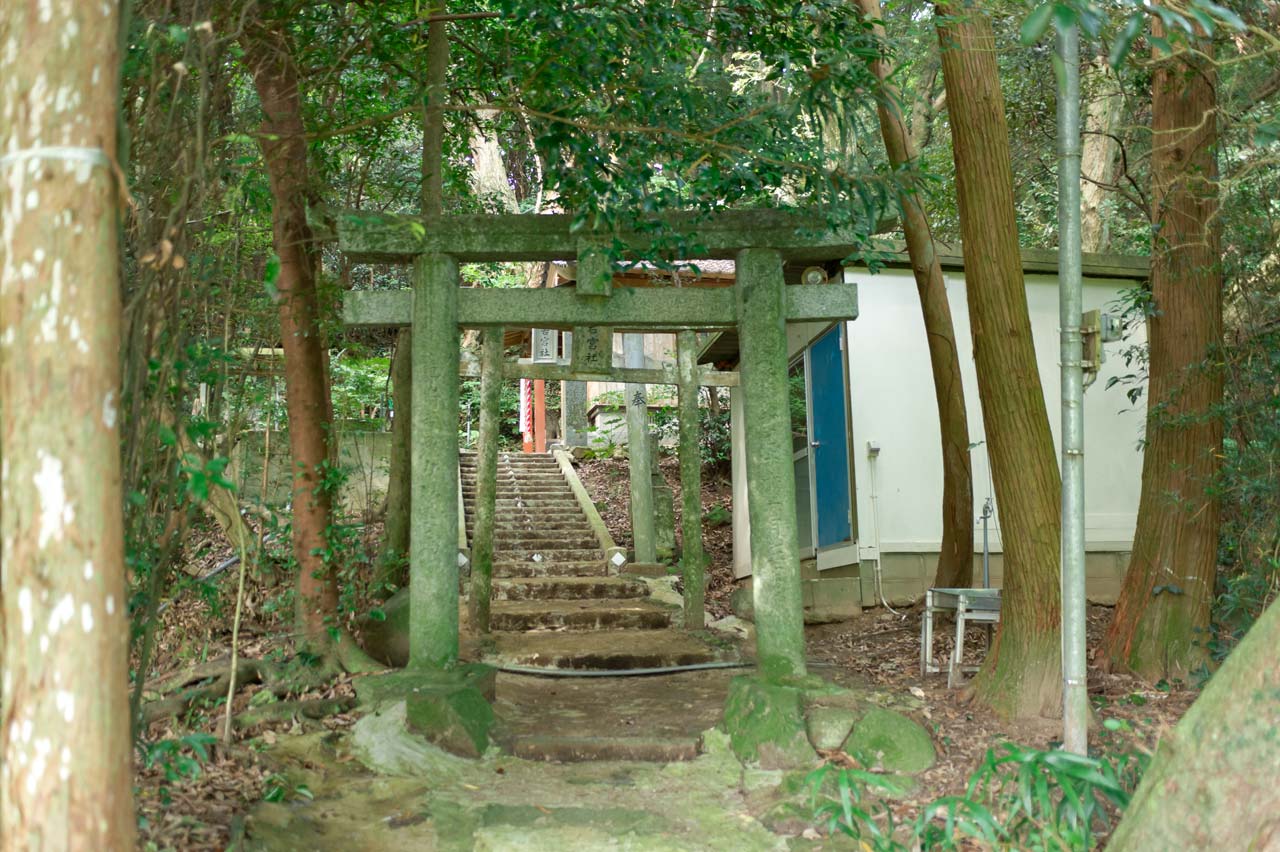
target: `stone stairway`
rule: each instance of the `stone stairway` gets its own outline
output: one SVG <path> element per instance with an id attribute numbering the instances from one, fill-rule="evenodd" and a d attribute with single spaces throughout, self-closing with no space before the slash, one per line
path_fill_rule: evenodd
<path id="1" fill-rule="evenodd" d="M 622 573 L 608 559 L 554 455 L 516 453 L 499 455 L 495 520 L 495 544 L 491 624 L 495 661 L 506 665 L 545 668 L 622 670 L 692 664 L 717 660 L 717 649 L 673 627 L 676 608 L 651 600 L 648 584 Z M 460 461 L 463 496 L 469 540 L 474 532 L 475 454 L 463 453 Z"/>

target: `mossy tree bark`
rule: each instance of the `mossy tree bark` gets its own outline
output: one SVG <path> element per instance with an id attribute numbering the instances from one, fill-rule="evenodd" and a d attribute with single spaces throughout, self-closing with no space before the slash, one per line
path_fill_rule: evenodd
<path id="1" fill-rule="evenodd" d="M 1122 118 L 1124 98 L 1117 76 L 1110 68 L 1105 55 L 1092 58 L 1085 70 L 1085 83 L 1087 90 L 1084 133 L 1082 145 L 1082 206 L 1081 239 L 1083 252 L 1104 252 L 1110 242 L 1104 206 L 1116 177 L 1116 164 L 1120 151 L 1120 143 L 1117 134 Z"/>
<path id="2" fill-rule="evenodd" d="M 1183 677 L 1203 663 L 1217 564 L 1219 505 L 1211 490 L 1223 441 L 1222 423 L 1214 411 L 1223 399 L 1223 376 L 1211 363 L 1222 340 L 1223 283 L 1217 225 L 1215 77 L 1211 66 L 1181 54 L 1176 58 L 1158 56 L 1152 83 L 1153 151 L 1152 158 L 1153 214 L 1151 289 L 1156 311 L 1148 320 L 1149 358 L 1148 413 L 1139 510 L 1133 551 L 1104 647 L 1109 664 L 1153 681 L 1163 677 Z"/>
<path id="3" fill-rule="evenodd" d="M 2 557 L 3 694 L 0 700 L 0 845 L 5 849 L 131 849 L 134 844 L 131 743 L 127 696 L 128 660 L 118 403 L 120 391 L 119 212 L 116 111 L 119 100 L 118 5 L 89 3 L 5 3 L 0 12 L 0 131 L 0 399 L 0 440 L 5 450 L 0 482 L 5 510 L 0 522 Z"/>
<path id="4" fill-rule="evenodd" d="M 905 239 L 918 291 L 930 357 L 939 420 L 943 467 L 943 532 L 934 586 L 966 588 L 973 583 L 974 518 L 970 440 L 957 343 L 941 267 L 936 252 L 929 221 L 917 191 L 903 188 L 898 194 Z M 893 70 L 887 58 L 879 57 L 871 63 L 873 72 L 885 85 L 878 107 L 879 121 L 888 159 L 894 169 L 905 175 L 916 168 L 917 151 L 901 114 L 898 91 L 888 82 Z M 864 16 L 883 37 L 880 0 L 858 0 Z"/>
<path id="5" fill-rule="evenodd" d="M 937 3 L 937 25 L 952 134 L 968 300 L 981 407 L 1000 518 L 1004 558 L 1003 616 L 994 643 L 972 687 L 977 700 L 1006 717 L 1056 716 L 1061 714 L 1060 591 L 1058 578 L 1060 547 L 1060 481 L 1032 336 L 1018 242 L 1008 133 L 996 61 L 996 48 L 989 19 L 972 5 Z"/>
<path id="6" fill-rule="evenodd" d="M 336 578 L 326 561 L 332 497 L 323 484 L 329 453 L 330 428 L 324 359 L 325 348 L 318 322 L 316 243 L 306 217 L 308 197 L 308 162 L 296 67 L 281 22 L 263 19 L 248 22 L 240 41 L 265 115 L 259 138 L 273 198 L 273 245 L 280 262 L 277 303 L 285 361 L 286 402 L 293 473 L 292 549 L 298 566 L 297 613 L 301 639 L 314 650 L 327 650 L 331 644 L 328 629 L 336 613 L 338 594 Z"/>
<path id="7" fill-rule="evenodd" d="M 1275 849 L 1280 842 L 1280 718 L 1280 670 L 1275 661 L 1275 649 L 1280 646 L 1280 606 L 1272 605 L 1260 618 L 1212 679 L 1173 731 L 1163 737 L 1129 807 L 1107 846 L 1111 852 L 1177 849 Z"/>

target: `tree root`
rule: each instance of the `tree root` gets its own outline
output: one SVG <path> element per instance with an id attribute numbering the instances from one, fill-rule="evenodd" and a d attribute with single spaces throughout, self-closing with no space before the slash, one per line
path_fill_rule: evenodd
<path id="1" fill-rule="evenodd" d="M 169 680 L 170 689 L 178 689 L 175 693 L 143 705 L 140 713 L 142 726 L 147 726 L 158 720 L 180 715 L 199 702 L 215 701 L 225 695 L 230 685 L 230 661 L 226 660 L 203 664 Z M 265 682 L 274 668 L 258 660 L 243 660 L 237 667 L 235 689 L 252 682 Z M 199 681 L 207 680 L 212 677 L 212 681 L 195 687 L 185 688 L 189 684 Z"/>
<path id="2" fill-rule="evenodd" d="M 301 694 L 324 686 L 343 673 L 363 673 L 383 670 L 387 668 L 363 652 L 349 635 L 343 632 L 319 665 L 305 665 L 296 659 L 284 664 L 275 664 L 259 659 L 240 659 L 237 664 L 235 692 L 251 683 L 261 684 L 278 698 Z M 162 697 L 146 702 L 139 713 L 144 727 L 163 719 L 181 715 L 197 704 L 225 699 L 230 685 L 230 660 L 229 656 L 199 664 L 149 683 L 145 692 Z M 327 704 L 335 707 L 347 699 L 317 699 L 284 703 L 295 707 Z M 269 716 L 275 706 L 269 705 L 239 714 L 233 724 L 238 729 L 257 722 L 242 722 L 241 718 L 260 709 Z M 320 714 L 329 715 L 350 708 L 343 706 Z"/>
<path id="3" fill-rule="evenodd" d="M 350 697 L 343 698 L 285 701 L 269 704 L 247 710 L 233 717 L 233 725 L 238 731 L 268 722 L 285 721 L 297 718 L 320 719 L 346 711 L 355 706 L 355 699 Z"/>

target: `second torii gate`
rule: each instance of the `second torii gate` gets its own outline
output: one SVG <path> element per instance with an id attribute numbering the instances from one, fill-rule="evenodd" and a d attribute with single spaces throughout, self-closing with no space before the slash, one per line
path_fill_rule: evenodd
<path id="1" fill-rule="evenodd" d="M 338 217 L 339 247 L 355 262 L 413 262 L 414 290 L 349 292 L 344 315 L 351 326 L 413 326 L 413 374 L 410 572 L 410 670 L 450 669 L 459 658 L 457 419 L 460 358 L 459 329 L 510 326 L 553 328 L 609 327 L 625 332 L 738 329 L 741 359 L 739 383 L 744 403 L 757 653 L 761 673 L 768 678 L 804 675 L 803 618 L 787 386 L 786 323 L 849 320 L 858 315 L 855 284 L 786 285 L 783 264 L 838 262 L 856 249 L 855 240 L 806 218 L 777 211 L 727 211 L 708 221 L 675 215 L 663 218 L 665 227 L 697 233 L 697 244 L 684 253 L 689 260 L 732 257 L 736 262 L 736 284 L 725 288 L 614 288 L 608 246 L 630 253 L 642 252 L 652 239 L 643 233 L 575 232 L 569 217 L 516 215 L 447 217 L 427 222 L 417 218 L 351 212 Z M 459 287 L 460 262 L 524 262 L 575 258 L 580 274 L 575 288 L 491 289 Z M 693 365 L 686 355 L 682 366 L 688 384 Z"/>

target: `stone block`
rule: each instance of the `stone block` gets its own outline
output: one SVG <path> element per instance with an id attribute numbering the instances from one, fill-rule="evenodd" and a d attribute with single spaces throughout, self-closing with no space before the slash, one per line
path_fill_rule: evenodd
<path id="1" fill-rule="evenodd" d="M 857 578 L 821 578 L 810 583 L 811 591 L 811 604 L 814 616 L 830 620 L 841 620 L 856 617 L 861 613 L 860 593 Z"/>
<path id="2" fill-rule="evenodd" d="M 734 615 L 746 621 L 754 621 L 754 602 L 753 591 L 750 585 L 743 584 L 737 587 L 730 595 L 730 608 Z"/>
<path id="3" fill-rule="evenodd" d="M 842 747 L 860 716 L 858 712 L 849 708 L 834 706 L 813 706 L 808 711 L 806 717 L 806 730 L 810 743 L 818 750 L 836 750 Z"/>
<path id="4" fill-rule="evenodd" d="M 424 689 L 406 698 L 406 723 L 409 730 L 425 737 L 429 742 L 446 751 L 464 757 L 479 759 L 490 745 L 490 733 L 495 723 L 494 711 L 488 701 L 477 687 L 461 682 L 456 684 Z"/>
<path id="5" fill-rule="evenodd" d="M 673 490 L 664 484 L 653 486 L 655 550 L 658 560 L 669 560 L 674 558 L 676 549 L 674 499 Z"/>
<path id="6" fill-rule="evenodd" d="M 855 725 L 844 746 L 845 751 L 857 759 L 865 766 L 890 772 L 913 774 L 921 772 L 933 765 L 936 755 L 931 737 L 924 727 L 906 715 L 880 707 L 870 707 Z"/>
<path id="7" fill-rule="evenodd" d="M 360 704 L 367 707 L 403 700 L 435 690 L 466 687 L 476 690 L 486 701 L 491 702 L 495 699 L 497 669 L 481 664 L 464 664 L 449 670 L 402 670 L 356 678 L 353 683 Z"/>
<path id="8" fill-rule="evenodd" d="M 729 736 L 731 749 L 742 763 L 758 763 L 761 768 L 788 770 L 809 767 L 815 762 L 815 753 L 807 737 L 802 706 L 803 689 L 797 686 L 767 680 L 754 676 L 739 676 L 732 679 L 724 713 L 724 726 Z"/>
<path id="9" fill-rule="evenodd" d="M 667 564 L 659 562 L 651 563 L 631 562 L 627 562 L 619 572 L 620 575 L 630 575 L 644 577 L 651 577 L 655 578 L 668 576 L 669 568 Z"/>

